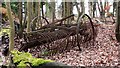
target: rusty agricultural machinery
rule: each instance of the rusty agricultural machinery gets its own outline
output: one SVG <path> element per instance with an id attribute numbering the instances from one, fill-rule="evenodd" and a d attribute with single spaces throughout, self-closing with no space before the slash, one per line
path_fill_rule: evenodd
<path id="1" fill-rule="evenodd" d="M 86 14 L 85 14 L 81 16 L 78 20 L 76 24 L 64 24 L 61 22 L 69 18 L 75 16 L 73 15 L 70 16 L 57 21 L 51 24 L 50 25 L 48 21 L 47 20 L 48 24 L 49 25 L 46 25 L 38 29 L 38 30 L 27 33 L 24 33 L 24 42 L 22 42 L 21 46 L 19 50 L 19 51 L 26 50 L 29 48 L 33 48 L 34 47 L 43 45 L 49 43 L 53 42 L 60 39 L 66 38 L 72 36 L 76 37 L 76 42 L 79 49 L 80 51 L 81 49 L 79 44 L 81 43 L 78 41 L 83 40 L 79 37 L 81 36 L 85 38 L 83 38 L 84 42 L 86 42 L 92 40 L 94 41 L 96 34 L 96 32 L 92 21 L 90 17 Z M 84 17 L 87 17 L 88 18 L 88 22 L 86 24 L 84 21 L 84 23 L 80 20 L 84 18 Z M 59 22 L 61 23 L 58 23 Z"/>

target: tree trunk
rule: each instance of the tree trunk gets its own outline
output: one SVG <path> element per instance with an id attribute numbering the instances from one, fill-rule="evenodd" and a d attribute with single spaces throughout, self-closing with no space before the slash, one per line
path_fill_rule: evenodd
<path id="1" fill-rule="evenodd" d="M 92 14 L 93 10 L 93 2 L 89 2 L 89 13 L 92 18 L 93 16 L 93 12 Z"/>
<path id="2" fill-rule="evenodd" d="M 6 6 L 8 14 L 8 16 L 10 24 L 10 31 L 9 40 L 10 38 L 9 45 L 9 51 L 13 50 L 14 48 L 14 40 L 15 30 L 14 23 L 12 15 L 11 10 L 10 2 L 6 2 Z"/>
<path id="3" fill-rule="evenodd" d="M 44 14 L 43 5 L 46 3 L 42 2 L 41 2 L 41 5 L 42 15 L 44 18 Z"/>
<path id="4" fill-rule="evenodd" d="M 116 8 L 117 4 L 117 2 L 114 1 L 113 4 L 113 16 L 115 16 L 116 10 L 117 6 Z"/>
<path id="5" fill-rule="evenodd" d="M 23 29 L 22 24 L 23 26 L 22 22 L 23 18 L 22 11 L 22 2 L 19 2 L 19 12 L 18 16 L 20 24 L 20 28 L 18 32 L 19 37 L 22 38 L 23 33 Z"/>
<path id="6" fill-rule="evenodd" d="M 73 11 L 73 3 L 71 2 L 62 2 L 62 10 L 63 8 L 62 15 L 63 19 L 64 18 L 71 15 L 72 13 L 73 15 L 72 9 Z M 72 18 L 68 19 L 63 22 L 66 24 L 70 24 L 70 23 L 72 20 Z"/>
<path id="7" fill-rule="evenodd" d="M 84 0 L 81 2 L 80 1 L 81 7 L 81 13 L 85 13 L 85 11 Z"/>
<path id="8" fill-rule="evenodd" d="M 93 2 L 93 19 L 95 16 L 96 6 L 96 2 Z"/>
<path id="9" fill-rule="evenodd" d="M 18 6 L 19 10 L 19 11 L 18 15 L 20 24 L 22 27 L 22 2 L 19 2 L 19 8 Z"/>
<path id="10" fill-rule="evenodd" d="M 30 28 L 31 16 L 31 6 L 32 2 L 27 2 L 27 32 L 30 32 Z"/>
<path id="11" fill-rule="evenodd" d="M 51 18 L 52 20 L 50 21 L 54 22 L 55 14 L 55 2 L 54 1 L 56 0 L 51 0 L 51 8 L 52 6 L 51 12 L 52 14 L 51 15 L 52 17 Z"/>
<path id="12" fill-rule="evenodd" d="M 67 15 L 67 11 L 66 13 L 67 7 L 66 8 L 67 4 L 66 2 L 62 2 L 62 10 L 63 8 L 62 14 L 62 16 L 64 19 Z M 66 20 L 63 22 L 66 23 Z"/>
<path id="13" fill-rule="evenodd" d="M 40 17 L 38 17 L 37 21 L 37 25 L 36 23 L 37 27 L 42 27 L 41 20 L 41 16 L 40 6 L 40 1 L 38 0 L 39 2 L 37 2 L 37 4 L 35 8 L 36 14 L 36 16 L 39 16 L 40 16 Z"/>
<path id="14" fill-rule="evenodd" d="M 104 7 L 104 11 L 105 9 L 105 8 L 107 5 L 107 0 L 105 0 Z M 105 18 L 106 16 L 106 11 L 105 13 Z"/>
<path id="15" fill-rule="evenodd" d="M 79 21 L 80 16 L 85 13 L 84 1 L 83 1 L 79 3 L 81 4 L 80 5 L 81 9 L 79 8 L 77 2 L 75 2 L 76 4 L 75 3 L 78 13 L 77 21 Z M 80 12 L 80 10 L 81 10 L 81 11 Z"/>
<path id="16" fill-rule="evenodd" d="M 31 17 L 32 19 L 36 17 L 37 15 L 38 17 L 38 8 L 39 2 L 33 2 L 33 6 L 32 4 L 33 7 L 31 8 L 32 10 L 32 14 L 31 12 L 32 16 Z M 31 26 L 32 31 L 34 31 L 37 25 L 36 26 L 38 19 L 36 19 L 32 24 L 31 22 L 32 26 L 31 24 L 32 28 Z"/>
<path id="17" fill-rule="evenodd" d="M 67 2 L 67 16 L 69 16 L 74 13 L 71 11 L 73 10 L 73 6 L 72 2 Z M 68 18 L 70 19 L 67 19 L 67 24 L 70 24 L 72 20 L 72 18 Z"/>
<path id="18" fill-rule="evenodd" d="M 36 2 L 31 2 L 30 8 L 31 10 L 31 18 L 32 20 L 35 16 L 35 12 L 34 7 L 35 9 L 34 4 Z M 32 1 L 34 0 L 30 0 Z"/>
<path id="19" fill-rule="evenodd" d="M 116 30 L 116 38 L 119 43 L 120 41 L 120 0 L 117 4 L 117 17 Z"/>
<path id="20" fill-rule="evenodd" d="M 40 6 L 41 4 L 39 0 L 38 7 L 38 16 L 39 16 L 41 17 L 39 17 L 38 18 L 38 25 L 39 23 L 38 27 L 42 27 L 41 16 L 41 12 L 40 10 L 41 10 Z"/>
<path id="21" fill-rule="evenodd" d="M 101 10 L 100 13 L 101 18 L 102 20 L 105 15 L 105 13 L 103 9 L 103 4 L 101 0 L 100 5 Z"/>

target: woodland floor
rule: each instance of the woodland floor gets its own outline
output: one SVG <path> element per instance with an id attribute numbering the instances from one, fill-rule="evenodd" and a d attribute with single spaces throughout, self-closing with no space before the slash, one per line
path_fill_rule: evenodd
<path id="1" fill-rule="evenodd" d="M 118 63 L 118 60 L 120 60 L 120 55 L 119 57 L 120 53 L 119 54 L 120 50 L 119 48 L 120 46 L 119 42 L 118 44 L 115 37 L 115 25 L 110 25 L 102 24 L 98 26 L 98 32 L 95 42 L 94 41 L 95 45 L 94 46 L 90 46 L 84 47 L 86 45 L 82 45 L 81 47 L 82 49 L 81 53 L 80 51 L 76 51 L 76 47 L 69 51 L 70 52 L 66 52 L 59 54 L 57 54 L 53 56 L 45 57 L 48 59 L 50 59 L 55 60 L 55 61 L 64 63 L 68 65 L 77 66 L 118 66 L 120 63 Z"/>
<path id="2" fill-rule="evenodd" d="M 119 65 L 120 67 L 120 63 L 117 61 L 120 60 L 119 55 L 120 55 L 119 50 L 120 52 L 120 44 L 118 43 L 117 42 L 115 36 L 115 24 L 111 25 L 105 24 L 99 24 L 101 25 L 97 26 L 98 30 L 98 33 L 96 38 L 94 42 L 95 44 L 94 46 L 84 45 L 86 44 L 82 45 L 81 46 L 82 50 L 81 52 L 77 50 L 78 48 L 77 46 L 73 48 L 68 51 L 63 52 L 65 51 L 61 52 L 63 53 L 58 53 L 54 55 L 48 56 L 43 57 L 43 58 L 48 59 L 55 60 L 53 61 L 61 62 L 68 65 L 75 66 L 117 66 Z M 39 51 L 35 50 L 34 48 L 29 51 L 35 56 L 35 54 L 39 54 Z M 15 48 L 17 48 L 16 46 Z M 36 48 L 38 49 L 40 48 Z"/>

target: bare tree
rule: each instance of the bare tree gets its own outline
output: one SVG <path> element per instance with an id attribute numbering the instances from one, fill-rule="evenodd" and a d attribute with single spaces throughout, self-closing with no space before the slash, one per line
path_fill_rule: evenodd
<path id="1" fill-rule="evenodd" d="M 116 38 L 119 43 L 120 41 L 120 0 L 117 4 L 117 18 L 116 31 Z"/>
<path id="2" fill-rule="evenodd" d="M 115 16 L 116 10 L 117 6 L 116 8 L 117 4 L 116 0 L 114 0 L 113 5 L 113 16 Z"/>
<path id="3" fill-rule="evenodd" d="M 12 15 L 11 10 L 10 2 L 6 2 L 6 6 L 8 14 L 8 18 L 10 23 L 10 33 L 9 40 L 10 38 L 9 47 L 9 51 L 12 51 L 14 48 L 14 41 L 15 29 L 13 19 Z"/>
<path id="4" fill-rule="evenodd" d="M 93 2 L 93 17 L 95 17 L 96 6 L 96 2 Z"/>
<path id="5" fill-rule="evenodd" d="M 96 6 L 96 2 L 95 1 L 93 2 L 89 2 L 89 13 L 91 17 L 95 17 Z"/>
<path id="6" fill-rule="evenodd" d="M 93 13 L 92 15 L 93 9 L 93 2 L 89 2 L 89 13 L 91 17 L 93 17 Z"/>
<path id="7" fill-rule="evenodd" d="M 54 1 L 56 0 L 51 0 L 50 5 L 51 9 L 50 10 L 50 14 L 51 22 L 54 22 L 55 14 L 55 2 Z"/>
<path id="8" fill-rule="evenodd" d="M 67 15 L 66 11 L 67 7 L 65 6 L 67 6 L 67 2 L 62 2 L 62 11 L 63 9 L 62 13 L 62 17 L 66 17 Z M 66 23 L 66 21 L 63 22 Z"/>
<path id="9" fill-rule="evenodd" d="M 72 13 L 73 15 L 73 3 L 71 2 L 62 2 L 62 11 L 63 9 L 62 13 L 62 17 L 66 17 L 71 15 Z M 68 19 L 65 21 L 63 22 L 69 24 L 72 20 L 72 18 Z"/>
<path id="10" fill-rule="evenodd" d="M 38 28 L 40 24 L 40 27 L 42 27 L 41 18 L 41 13 L 40 8 L 41 10 L 40 6 L 40 2 L 37 2 L 35 8 L 35 12 L 37 17 L 38 15 L 37 24 L 36 24 Z M 41 0 L 37 0 L 39 1 Z M 39 24 L 39 22 L 40 22 L 40 23 Z"/>
<path id="11" fill-rule="evenodd" d="M 105 15 L 105 13 L 102 1 L 100 0 L 100 6 L 101 10 L 100 11 L 101 18 L 102 20 Z"/>
<path id="12" fill-rule="evenodd" d="M 27 2 L 27 32 L 30 32 L 30 28 L 31 16 L 31 8 L 32 2 Z"/>
<path id="13" fill-rule="evenodd" d="M 32 19 L 38 16 L 39 14 L 38 10 L 39 12 L 40 10 L 40 9 L 39 5 L 40 7 L 39 2 L 33 2 L 32 5 L 33 3 L 31 10 L 32 8 L 32 13 L 31 11 L 32 16 L 31 17 Z M 40 17 L 38 17 L 35 21 L 30 24 L 32 24 L 31 27 L 32 25 L 31 29 L 34 31 L 37 26 L 38 22 Z"/>
<path id="14" fill-rule="evenodd" d="M 22 2 L 19 2 L 19 7 L 18 8 L 19 12 L 18 16 L 20 23 L 21 27 L 22 25 L 22 16 L 23 18 L 22 13 Z"/>
<path id="15" fill-rule="evenodd" d="M 22 24 L 23 26 L 22 22 L 23 18 L 22 11 L 22 2 L 19 2 L 19 7 L 18 8 L 19 12 L 18 16 L 20 24 L 20 28 L 18 34 L 20 38 L 22 37 L 23 29 Z"/>
<path id="16" fill-rule="evenodd" d="M 69 16 L 74 13 L 72 11 L 73 9 L 73 3 L 71 2 L 67 2 L 67 16 Z M 67 24 L 70 24 L 72 20 L 72 18 L 68 18 L 70 19 L 67 19 Z"/>

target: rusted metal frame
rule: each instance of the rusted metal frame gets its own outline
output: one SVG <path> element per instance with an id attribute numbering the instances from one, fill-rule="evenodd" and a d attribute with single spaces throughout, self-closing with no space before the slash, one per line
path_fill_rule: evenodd
<path id="1" fill-rule="evenodd" d="M 63 21 L 74 16 L 74 14 L 71 15 L 62 19 L 56 21 L 50 24 L 44 26 L 37 30 L 48 28 L 52 26 L 61 25 L 62 24 L 61 21 Z M 61 23 L 58 23 L 59 22 Z M 57 23 L 59 24 L 56 24 Z"/>
<path id="2" fill-rule="evenodd" d="M 48 32 L 39 34 L 42 35 L 46 35 L 50 33 L 50 34 L 54 36 L 50 38 L 54 40 L 50 41 L 50 43 L 59 39 L 65 38 L 66 36 L 70 34 L 70 32 L 71 32 L 73 33 L 69 36 L 72 36 L 76 34 L 74 29 L 74 32 L 73 30 L 71 31 L 71 28 L 69 31 L 63 30 L 59 30 L 52 32 L 46 33 Z M 41 40 L 45 37 L 41 37 L 41 38 L 37 40 L 33 40 L 29 42 L 24 43 L 23 45 L 24 46 L 20 48 L 20 52 L 22 50 L 24 50 L 28 48 L 34 47 L 40 45 L 42 45 L 48 42 L 46 40 L 47 38 L 43 40 Z M 55 34 L 58 33 L 62 33 L 62 35 L 57 34 L 59 35 L 56 36 Z M 64 33 L 63 34 L 63 32 L 64 32 Z M 49 40 L 50 40 L 50 39 L 49 38 Z M 34 46 L 33 47 L 33 45 L 34 45 Z"/>
<path id="3" fill-rule="evenodd" d="M 67 37 L 68 34 L 70 34 L 69 32 L 74 32 L 70 36 L 72 36 L 76 34 L 76 29 L 78 31 L 78 33 L 82 34 L 84 28 L 86 28 L 81 26 L 81 28 L 83 28 L 83 29 L 77 29 L 78 27 L 70 27 L 69 29 L 68 27 L 58 26 L 56 27 L 57 29 L 60 29 L 52 32 L 46 32 L 46 33 L 44 32 L 43 33 L 40 33 L 38 32 L 39 35 L 43 34 L 42 35 L 48 35 L 48 34 L 51 34 L 53 36 L 49 38 L 51 44 L 51 42 L 58 40 L 58 39 L 62 39 L 62 38 Z M 20 48 L 20 50 L 23 50 L 28 48 L 30 48 L 38 45 L 42 45 L 49 42 L 48 41 L 46 41 L 46 38 L 44 40 L 41 40 L 41 38 L 38 38 L 37 40 L 31 41 L 30 42 L 27 42 L 23 44 L 24 46 Z M 93 37 L 94 37 L 94 27 L 93 27 L 93 23 L 91 22 L 92 20 L 90 20 L 90 22 L 92 26 L 92 29 L 93 29 Z M 58 36 L 54 36 L 55 34 L 58 34 Z M 36 44 L 36 45 L 34 45 L 34 44 Z M 67 32 L 65 33 L 65 32 Z M 52 39 L 52 41 L 51 40 Z M 33 44 L 33 43 L 35 43 Z M 55 27 L 54 28 L 55 28 Z M 79 27 L 80 28 L 80 27 Z M 60 34 L 59 34 L 60 33 Z M 62 34 L 61 33 L 62 33 Z M 44 37 L 43 37 L 44 38 Z M 47 39 L 48 40 L 48 39 Z M 34 45 L 34 46 L 33 46 Z"/>
<path id="4" fill-rule="evenodd" d="M 41 33 L 46 32 L 51 32 L 56 30 L 54 29 L 58 29 L 58 30 L 62 29 L 69 30 L 69 26 L 71 28 L 72 27 L 76 27 L 77 24 L 70 24 L 66 25 L 68 24 L 64 24 L 60 26 L 53 26 L 52 28 L 52 26 L 48 28 L 35 31 L 29 32 L 28 33 L 24 32 L 25 36 L 27 33 L 28 35 L 33 34 Z M 81 29 L 81 28 L 80 27 L 80 29 Z"/>

